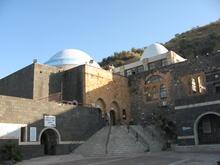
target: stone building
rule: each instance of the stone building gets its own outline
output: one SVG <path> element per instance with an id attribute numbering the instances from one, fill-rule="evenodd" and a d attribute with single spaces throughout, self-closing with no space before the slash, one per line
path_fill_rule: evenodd
<path id="1" fill-rule="evenodd" d="M 104 125 L 107 119 L 111 118 L 112 125 L 121 122 L 125 122 L 129 120 L 130 108 L 127 78 L 102 69 L 91 57 L 82 51 L 71 49 L 67 49 L 56 54 L 44 64 L 33 63 L 26 67 L 0 80 L 0 126 L 1 130 L 0 134 L 1 144 L 10 139 L 17 141 L 27 157 L 43 155 L 44 154 L 58 154 L 71 152 L 77 146 L 87 139 Z M 34 148 L 33 152 L 28 151 Z"/>
<path id="2" fill-rule="evenodd" d="M 140 124 L 144 122 L 147 124 L 151 121 L 154 113 L 158 111 L 164 111 L 170 114 L 171 119 L 176 126 L 177 132 L 177 146 L 183 146 L 206 144 L 220 144 L 220 118 L 219 85 L 220 81 L 219 80 L 220 54 L 218 53 L 210 55 L 201 56 L 192 61 L 188 61 L 182 58 L 180 58 L 176 55 L 180 60 L 172 60 L 166 59 L 166 65 L 163 65 L 164 58 L 168 51 L 161 44 L 160 46 L 153 44 L 144 51 L 143 56 L 149 53 L 155 52 L 153 57 L 149 56 L 148 62 L 150 58 L 158 59 L 154 61 L 156 67 L 151 68 L 152 64 L 148 63 L 144 67 L 144 60 L 137 62 L 135 63 L 141 63 L 144 69 L 139 69 L 135 66 L 131 68 L 126 67 L 135 64 L 129 64 L 116 69 L 116 72 L 128 76 L 129 89 L 131 97 L 131 115 L 134 119 L 134 120 Z M 172 63 L 171 61 L 177 61 Z"/>
<path id="3" fill-rule="evenodd" d="M 174 52 L 169 50 L 157 43 L 151 45 L 145 49 L 143 55 L 139 61 L 116 68 L 111 71 L 104 70 L 87 54 L 81 51 L 73 49 L 69 49 L 59 52 L 53 56 L 44 64 L 33 63 L 0 80 L 0 146 L 9 140 L 13 140 L 17 142 L 25 154 L 25 157 L 31 157 L 46 154 L 59 154 L 71 152 L 75 148 L 86 140 L 106 124 L 106 120 L 111 121 L 112 125 L 132 122 L 139 124 L 143 122 L 147 125 L 152 119 L 152 114 L 159 110 L 165 111 L 171 113 L 171 118 L 175 124 L 177 129 L 177 145 L 184 145 L 215 144 L 220 144 L 220 102 L 219 98 L 220 86 L 220 55 L 218 54 L 198 58 L 193 61 L 189 61 L 183 58 Z"/>

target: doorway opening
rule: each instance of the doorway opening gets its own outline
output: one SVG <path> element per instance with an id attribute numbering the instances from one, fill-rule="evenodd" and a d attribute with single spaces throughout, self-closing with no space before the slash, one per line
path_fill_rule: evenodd
<path id="1" fill-rule="evenodd" d="M 58 142 L 58 136 L 55 130 L 51 129 L 47 129 L 42 133 L 41 138 L 41 144 L 44 145 L 44 154 L 47 155 L 56 155 L 56 149 Z"/>
<path id="2" fill-rule="evenodd" d="M 111 110 L 110 113 L 110 124 L 112 125 L 116 125 L 116 115 L 114 110 Z"/>
<path id="3" fill-rule="evenodd" d="M 220 116 L 219 116 L 215 114 L 206 114 L 199 119 L 198 124 L 197 130 L 198 134 L 198 143 L 201 144 L 220 144 Z"/>

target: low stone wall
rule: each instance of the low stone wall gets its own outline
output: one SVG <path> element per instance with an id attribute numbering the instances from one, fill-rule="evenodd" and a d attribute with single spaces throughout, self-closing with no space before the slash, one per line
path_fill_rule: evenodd
<path id="1" fill-rule="evenodd" d="M 14 97 L 0 96 L 0 123 L 8 125 L 12 124 L 25 125 L 26 127 L 26 140 L 23 142 L 21 142 L 20 136 L 20 128 L 18 128 L 17 132 L 12 132 L 9 136 L 16 136 L 12 139 L 16 140 L 24 155 L 24 158 L 28 158 L 32 157 L 41 156 L 44 154 L 44 148 L 41 144 L 41 136 L 43 132 L 48 129 L 52 129 L 55 130 L 58 136 L 58 143 L 56 149 L 56 154 L 64 154 L 72 152 L 81 142 L 86 140 L 101 128 L 102 128 L 104 122 L 101 116 L 100 112 L 97 108 L 85 107 L 75 107 L 72 105 L 59 104 L 54 102 L 44 102 L 36 101 L 29 99 L 25 99 Z M 44 115 L 50 115 L 55 116 L 56 120 L 56 126 L 52 128 L 45 127 L 44 120 Z M 30 133 L 31 134 L 30 128 L 35 126 L 36 130 L 36 141 L 31 141 Z M 2 137 L 0 132 L 0 146 L 6 142 L 7 136 Z M 10 137 L 7 139 L 11 139 Z"/>

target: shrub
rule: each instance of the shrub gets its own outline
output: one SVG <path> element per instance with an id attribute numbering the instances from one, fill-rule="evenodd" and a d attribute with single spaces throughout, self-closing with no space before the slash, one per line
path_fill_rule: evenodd
<path id="1" fill-rule="evenodd" d="M 18 147 L 18 145 L 14 142 L 11 141 L 7 143 L 2 146 L 0 150 L 1 159 L 4 161 L 11 160 L 17 161 L 21 161 L 22 160 L 22 156 L 21 152 Z"/>

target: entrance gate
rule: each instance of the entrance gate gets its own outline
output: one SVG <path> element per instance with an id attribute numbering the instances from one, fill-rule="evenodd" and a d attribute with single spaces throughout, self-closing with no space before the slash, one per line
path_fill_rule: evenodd
<path id="1" fill-rule="evenodd" d="M 208 115 L 204 115 L 199 121 L 198 126 L 198 138 L 199 144 L 220 144 L 220 116 L 213 114 L 206 114 Z"/>
<path id="2" fill-rule="evenodd" d="M 41 136 L 41 144 L 45 145 L 44 146 L 44 154 L 47 155 L 56 155 L 56 147 L 58 143 L 58 136 L 56 132 L 52 129 L 48 129 L 44 131 Z"/>

